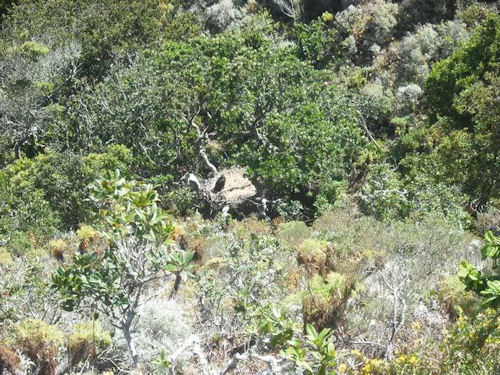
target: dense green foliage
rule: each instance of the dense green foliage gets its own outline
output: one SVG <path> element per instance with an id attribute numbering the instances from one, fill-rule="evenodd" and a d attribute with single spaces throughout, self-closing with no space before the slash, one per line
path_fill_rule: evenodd
<path id="1" fill-rule="evenodd" d="M 345 0 L 0 0 L 0 374 L 22 372 L 35 375 L 82 373 L 235 374 L 499 374 L 499 352 L 500 112 L 500 17 L 497 3 L 472 0 Z"/>
<path id="2" fill-rule="evenodd" d="M 249 167 L 251 176 L 262 179 L 272 197 L 278 195 L 331 193 L 331 185 L 346 179 L 365 142 L 356 122 L 357 115 L 346 90 L 333 86 L 325 86 L 326 74 L 314 70 L 310 65 L 299 61 L 291 48 L 273 48 L 270 41 L 255 39 L 260 36 L 242 32 L 213 38 L 194 39 L 188 43 L 168 43 L 159 51 L 146 51 L 129 69 L 118 71 L 94 91 L 86 94 L 86 112 L 82 113 L 80 123 L 93 130 L 91 134 L 81 134 L 91 149 L 97 149 L 111 138 L 135 151 L 146 174 L 160 174 L 176 179 L 189 170 L 197 171 L 198 149 L 206 142 L 208 150 L 219 166 L 238 164 Z M 199 133 L 208 134 L 208 141 L 201 138 Z"/>
<path id="3" fill-rule="evenodd" d="M 498 91 L 498 72 L 500 61 L 500 18 L 496 15 L 489 15 L 483 24 L 479 26 L 470 40 L 456 51 L 451 56 L 435 65 L 426 83 L 426 90 L 428 101 L 433 110 L 433 114 L 439 118 L 436 127 L 447 134 L 438 147 L 437 156 L 442 159 L 445 169 L 445 176 L 453 181 L 464 185 L 464 190 L 483 204 L 491 198 L 499 198 L 497 179 L 500 162 L 498 151 L 500 147 L 500 133 L 498 107 L 495 101 Z M 455 163 L 450 162 L 455 158 Z"/>
<path id="4" fill-rule="evenodd" d="M 460 264 L 459 277 L 469 290 L 473 290 L 485 297 L 483 305 L 497 307 L 500 303 L 500 276 L 498 275 L 500 254 L 500 238 L 494 236 L 492 232 L 490 231 L 485 234 L 485 245 L 481 251 L 481 256 L 483 260 L 491 259 L 492 263 L 491 268 L 491 274 L 484 275 L 472 265 L 464 261 Z"/>

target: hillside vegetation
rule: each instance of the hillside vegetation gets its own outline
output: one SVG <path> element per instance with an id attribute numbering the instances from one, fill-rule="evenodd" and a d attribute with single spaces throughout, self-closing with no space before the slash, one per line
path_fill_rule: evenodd
<path id="1" fill-rule="evenodd" d="M 500 16 L 497 1 L 459 0 L 0 0 L 0 374 L 62 375 L 66 374 L 273 375 L 478 375 L 500 375 Z"/>

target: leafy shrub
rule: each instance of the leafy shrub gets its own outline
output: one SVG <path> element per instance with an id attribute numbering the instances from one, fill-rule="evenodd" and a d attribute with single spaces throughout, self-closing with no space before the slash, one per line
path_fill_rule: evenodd
<path id="1" fill-rule="evenodd" d="M 351 44 L 349 40 L 355 40 L 355 47 L 350 49 L 356 53 L 351 56 L 359 65 L 364 65 L 371 61 L 373 57 L 377 55 L 381 47 L 388 43 L 392 36 L 397 21 L 396 17 L 398 13 L 398 5 L 394 3 L 383 0 L 377 0 L 370 2 L 366 2 L 356 6 L 352 5 L 337 15 L 336 20 L 338 24 L 337 28 L 342 31 L 344 38 L 344 46 L 347 47 Z"/>
<path id="2" fill-rule="evenodd" d="M 444 357 L 440 362 L 441 371 L 445 373 L 496 373 L 500 368 L 500 364 L 495 353 L 500 343 L 500 321 L 498 317 L 498 313 L 490 309 L 474 317 L 474 319 L 462 317 L 449 330 L 440 348 L 444 353 Z"/>
<path id="3" fill-rule="evenodd" d="M 89 358 L 96 360 L 98 352 L 99 352 L 109 347 L 112 343 L 112 339 L 109 333 L 102 330 L 98 322 L 93 321 L 91 322 L 82 322 L 75 325 L 72 329 L 73 332 L 67 337 L 68 347 L 71 358 L 71 365 L 74 366 L 80 362 Z"/>
<path id="4" fill-rule="evenodd" d="M 458 186 L 440 181 L 438 177 L 433 177 L 431 170 L 429 173 L 423 172 L 435 165 L 435 161 L 430 161 L 431 165 L 425 165 L 427 159 L 410 156 L 399 165 L 405 167 L 404 173 L 400 173 L 401 168 L 393 167 L 386 163 L 371 164 L 368 168 L 364 183 L 356 195 L 363 211 L 368 214 L 373 215 L 382 220 L 387 220 L 412 216 L 415 218 L 419 216 L 424 217 L 431 212 L 442 216 L 451 222 L 467 227 L 471 224 L 471 217 L 464 209 L 468 197 L 460 191 Z"/>
<path id="5" fill-rule="evenodd" d="M 489 200 L 495 200 L 499 193 L 493 177 L 499 161 L 494 157 L 496 148 L 493 124 L 499 116 L 493 102 L 493 98 L 498 88 L 498 83 L 493 72 L 499 58 L 497 51 L 499 23 L 498 15 L 490 14 L 481 26 L 477 28 L 473 36 L 449 57 L 435 64 L 426 82 L 425 91 L 425 98 L 433 108 L 431 120 L 432 125 L 410 129 L 408 137 L 413 137 L 414 148 L 426 152 L 422 155 L 406 155 L 405 168 L 425 168 L 440 181 L 450 186 L 461 186 L 462 192 L 468 195 L 473 207 L 480 210 L 487 205 Z"/>
<path id="6" fill-rule="evenodd" d="M 64 343 L 64 335 L 54 326 L 37 319 L 30 319 L 22 322 L 17 325 L 16 337 L 15 342 L 20 351 L 29 357 L 38 370 L 40 374 L 55 374 L 56 364 L 56 359 L 59 349 Z"/>
<path id="7" fill-rule="evenodd" d="M 233 22 L 238 19 L 242 17 L 242 10 L 235 5 L 233 0 L 220 0 L 209 7 L 206 11 L 207 20 L 206 23 L 206 27 L 213 32 L 220 32 L 224 30 Z"/>
<path id="8" fill-rule="evenodd" d="M 417 84 L 411 84 L 407 86 L 401 86 L 397 89 L 396 94 L 397 100 L 398 114 L 405 115 L 414 111 L 417 105 L 419 100 L 423 93 L 423 90 Z"/>
<path id="9" fill-rule="evenodd" d="M 293 33 L 294 39 L 296 40 L 297 50 L 297 54 L 301 59 L 312 62 L 316 68 L 322 68 L 332 62 L 332 58 L 342 56 L 342 49 L 339 48 L 338 42 L 339 36 L 337 31 L 333 28 L 331 28 L 327 22 L 319 20 L 315 20 L 308 24 L 299 23 L 294 26 Z"/>
<path id="10" fill-rule="evenodd" d="M 330 263 L 328 259 L 332 257 L 332 247 L 324 241 L 312 238 L 308 238 L 303 241 L 298 248 L 297 257 L 298 264 L 304 266 L 308 272 L 313 274 L 318 273 L 324 277 L 329 270 L 328 267 Z"/>
<path id="11" fill-rule="evenodd" d="M 472 290 L 484 297 L 483 305 L 487 306 L 498 307 L 500 304 L 500 282 L 498 279 L 500 252 L 500 237 L 496 237 L 490 230 L 484 236 L 485 245 L 481 250 L 481 256 L 484 261 L 489 259 L 492 261 L 491 272 L 486 272 L 483 276 L 482 272 L 477 270 L 475 266 L 464 261 L 460 264 L 459 277 L 468 290 Z"/>
<path id="12" fill-rule="evenodd" d="M 432 373 L 445 374 L 495 374 L 500 367 L 496 353 L 499 343 L 499 331 L 500 323 L 498 319 L 498 313 L 490 308 L 472 318 L 462 315 L 457 322 L 448 327 L 444 332 L 444 337 L 439 341 L 434 340 L 417 343 L 417 347 L 413 350 L 400 356 L 386 366 L 389 367 L 387 373 L 392 374 L 411 373 L 421 375 Z"/>
<path id="13" fill-rule="evenodd" d="M 51 209 L 49 204 L 44 197 L 43 191 L 27 184 L 21 184 L 10 178 L 10 173 L 0 172 L 0 232 L 2 241 L 6 241 L 7 245 L 12 248 L 17 248 L 21 251 L 13 251 L 19 254 L 25 252 L 21 250 L 24 246 L 27 233 L 31 233 L 41 237 L 48 235 L 58 226 L 59 222 L 56 215 Z M 30 186 L 23 193 L 16 188 L 23 189 L 26 185 Z"/>
<path id="14" fill-rule="evenodd" d="M 284 241 L 287 245 L 293 248 L 297 248 L 306 238 L 310 236 L 311 232 L 310 228 L 303 222 L 297 221 L 292 221 L 288 222 L 279 224 L 278 230 L 277 237 Z"/>
<path id="15" fill-rule="evenodd" d="M 82 46 L 81 67 L 81 73 L 93 79 L 99 78 L 104 75 L 113 59 L 134 51 L 151 42 L 159 40 L 166 36 L 177 38 L 184 38 L 197 33 L 193 20 L 179 14 L 179 18 L 183 18 L 184 25 L 178 24 L 176 17 L 180 10 L 177 2 L 168 0 L 162 1 L 107 1 L 103 3 L 90 0 L 83 1 L 79 4 L 62 0 L 53 0 L 46 2 L 21 2 L 18 6 L 14 7 L 4 22 L 5 28 L 4 37 L 8 38 L 15 43 L 23 42 L 24 38 L 39 35 L 43 29 L 43 37 L 49 40 L 51 45 L 57 46 L 68 40 L 76 40 Z M 64 18 L 58 15 L 64 13 Z"/>
<path id="16" fill-rule="evenodd" d="M 305 339 L 301 340 L 297 338 L 290 340 L 290 345 L 285 352 L 286 357 L 294 362 L 298 368 L 303 369 L 305 374 L 310 375 L 314 374 L 325 375 L 329 373 L 336 363 L 336 353 L 331 338 L 332 331 L 325 328 L 319 332 L 311 325 L 307 325 Z"/>
<path id="17" fill-rule="evenodd" d="M 5 172 L 9 182 L 8 189 L 16 189 L 17 196 L 13 201 L 20 200 L 25 203 L 15 203 L 19 211 L 20 231 L 35 227 L 35 223 L 45 221 L 45 225 L 40 225 L 40 229 L 50 230 L 55 227 L 70 228 L 76 228 L 79 223 L 92 219 L 93 208 L 86 198 L 89 193 L 89 185 L 102 173 L 107 170 L 122 169 L 126 172 L 132 160 L 130 152 L 122 146 L 116 145 L 109 148 L 108 152 L 104 154 L 91 154 L 85 157 L 69 153 L 62 154 L 49 152 L 38 156 L 33 159 L 23 158 L 10 165 Z M 32 210 L 23 209 L 24 205 L 32 206 Z M 51 220 L 54 224 L 50 225 Z"/>
<path id="18" fill-rule="evenodd" d="M 456 9 L 456 2 L 452 2 L 444 0 L 439 0 L 435 1 L 429 0 L 404 0 L 401 4 L 401 8 L 398 19 L 397 29 L 399 33 L 412 30 L 416 26 L 428 23 L 436 23 L 444 19 L 453 19 Z"/>
<path id="19" fill-rule="evenodd" d="M 390 39 L 394 31 L 393 29 L 396 24 L 396 19 L 398 12 L 398 8 L 397 4 L 380 0 L 368 4 L 367 8 L 363 9 L 367 20 L 363 36 L 367 41 L 381 45 L 387 43 Z"/>
<path id="20" fill-rule="evenodd" d="M 498 61 L 500 59 L 497 46 L 500 39 L 498 35 L 500 27 L 500 20 L 497 14 L 489 14 L 487 18 L 482 25 L 478 27 L 471 39 L 457 50 L 448 58 L 439 62 L 433 66 L 433 70 L 426 83 L 426 95 L 429 101 L 433 106 L 435 112 L 442 116 L 452 116 L 456 117 L 460 125 L 460 119 L 453 104 L 457 96 L 464 90 L 475 83 L 484 79 L 488 72 L 493 72 Z"/>
<path id="21" fill-rule="evenodd" d="M 84 253 L 76 256 L 71 264 L 59 267 L 52 277 L 52 287 L 61 294 L 62 307 L 67 311 L 72 311 L 86 301 L 90 301 L 94 309 L 113 319 L 113 325 L 120 330 L 127 343 L 129 353 L 134 367 L 138 367 L 139 359 L 138 354 L 135 350 L 132 326 L 139 317 L 139 307 L 148 288 L 154 282 L 162 280 L 168 275 L 175 276 L 170 298 L 175 298 L 182 280 L 190 267 L 194 253 L 167 248 L 167 243 L 173 231 L 173 227 L 164 213 L 157 205 L 158 195 L 151 185 L 144 185 L 134 181 L 128 181 L 121 177 L 118 169 L 114 174 L 97 181 L 93 188 L 92 199 L 99 205 L 102 225 L 101 235 L 108 241 L 108 247 L 101 253 Z"/>
<path id="22" fill-rule="evenodd" d="M 61 104 L 60 97 L 67 89 L 67 85 L 74 80 L 74 68 L 80 55 L 80 48 L 78 44 L 69 40 L 63 44 L 50 48 L 36 41 L 27 41 L 17 47 L 9 49 L 0 63 L 0 71 L 5 77 L 0 83 L 0 100 L 1 106 L 0 113 L 4 120 L 0 126 L 3 134 L 0 143 L 2 155 L 8 158 L 11 151 L 17 159 L 24 153 L 32 157 L 48 147 L 58 150 L 68 147 L 68 143 L 71 136 L 66 124 L 61 124 L 61 119 L 64 108 Z"/>
<path id="23" fill-rule="evenodd" d="M 387 164 L 376 164 L 369 167 L 368 171 L 368 175 L 363 186 L 357 194 L 359 200 L 364 211 L 375 216 L 380 219 L 385 220 L 392 219 L 399 216 L 403 216 L 407 210 L 407 195 L 408 193 L 394 168 Z"/>
<path id="24" fill-rule="evenodd" d="M 68 245 L 64 240 L 60 239 L 54 239 L 49 241 L 49 254 L 60 261 L 64 261 L 67 257 L 71 255 L 68 251 Z"/>
<path id="25" fill-rule="evenodd" d="M 320 330 L 329 327 L 333 329 L 341 330 L 345 323 L 345 311 L 347 303 L 355 286 L 354 280 L 349 280 L 346 276 L 334 272 L 330 272 L 324 277 L 317 275 L 310 280 L 306 291 L 303 298 L 302 307 L 303 320 L 305 328 L 309 324 Z"/>
<path id="26" fill-rule="evenodd" d="M 404 38 L 402 43 L 403 47 L 403 60 L 406 56 L 413 57 L 415 53 L 421 53 L 428 67 L 423 69 L 426 75 L 430 70 L 431 64 L 447 57 L 452 54 L 459 45 L 468 39 L 470 35 L 469 31 L 465 29 L 465 25 L 459 21 L 446 21 L 434 26 L 428 25 L 419 26 L 413 36 L 409 36 Z M 425 75 L 420 74 L 415 82 L 422 85 L 424 84 Z M 411 63 L 407 62 L 407 67 L 411 70 Z M 404 72 L 406 67 L 402 66 Z"/>
<path id="27" fill-rule="evenodd" d="M 205 263 L 203 268 L 199 273 L 200 278 L 198 295 L 201 301 L 200 312 L 214 340 L 222 335 L 221 339 L 226 339 L 228 330 L 235 332 L 242 335 L 249 329 L 260 325 L 261 310 L 267 307 L 272 303 L 279 303 L 286 295 L 286 290 L 293 289 L 295 285 L 290 285 L 289 274 L 295 270 L 296 265 L 292 253 L 283 249 L 276 240 L 269 236 L 251 234 L 244 240 L 239 240 L 230 234 L 214 243 L 218 249 L 218 257 L 211 256 Z M 224 320 L 220 321 L 217 316 L 225 316 Z"/>

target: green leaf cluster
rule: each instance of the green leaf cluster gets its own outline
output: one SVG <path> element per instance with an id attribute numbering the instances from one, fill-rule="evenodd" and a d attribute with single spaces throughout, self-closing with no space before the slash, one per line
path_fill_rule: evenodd
<path id="1" fill-rule="evenodd" d="M 460 279 L 465 285 L 467 289 L 472 290 L 484 297 L 483 301 L 483 305 L 497 307 L 500 305 L 500 277 L 498 274 L 500 263 L 500 237 L 495 236 L 492 231 L 488 231 L 484 237 L 485 244 L 481 251 L 481 256 L 483 260 L 492 260 L 492 274 L 484 274 L 473 265 L 465 261 L 460 264 L 458 275 Z"/>

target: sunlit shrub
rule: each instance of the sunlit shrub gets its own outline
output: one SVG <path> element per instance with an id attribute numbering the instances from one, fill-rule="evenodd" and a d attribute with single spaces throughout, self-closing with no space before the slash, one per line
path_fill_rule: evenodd
<path id="1" fill-rule="evenodd" d="M 324 277 L 317 275 L 310 280 L 303 298 L 302 309 L 304 328 L 307 324 L 311 324 L 318 329 L 329 328 L 340 329 L 345 323 L 345 310 L 347 302 L 354 287 L 354 283 L 345 276 L 339 273 L 331 272 Z"/>
<path id="2" fill-rule="evenodd" d="M 48 324 L 38 319 L 28 319 L 20 323 L 16 326 L 15 341 L 15 346 L 33 362 L 39 370 L 39 374 L 44 374 L 51 375 L 55 373 L 59 348 L 63 346 L 64 342 L 64 335 L 56 326 Z"/>
<path id="3" fill-rule="evenodd" d="M 100 324 L 95 321 L 90 322 L 84 322 L 76 324 L 72 329 L 73 332 L 67 337 L 68 348 L 71 356 L 71 363 L 73 366 L 88 358 L 95 360 L 99 351 L 101 351 L 107 348 L 112 344 L 112 340 L 111 336 L 108 332 L 102 331 Z"/>
<path id="4" fill-rule="evenodd" d="M 244 240 L 248 240 L 251 236 L 256 235 L 265 235 L 270 233 L 271 229 L 268 223 L 255 217 L 248 217 L 240 221 L 235 220 L 230 222 L 228 230 L 236 234 L 237 238 Z"/>
<path id="5" fill-rule="evenodd" d="M 307 270 L 309 274 L 313 275 L 317 273 L 325 277 L 332 267 L 331 261 L 333 261 L 333 247 L 325 241 L 313 238 L 308 238 L 302 242 L 299 246 L 297 254 L 297 260 L 298 264 L 303 266 Z"/>
<path id="6" fill-rule="evenodd" d="M 70 247 L 68 245 L 64 240 L 60 239 L 51 239 L 48 244 L 49 248 L 49 254 L 53 257 L 62 262 L 69 256 L 71 256 L 71 253 L 68 248 Z"/>
<path id="7" fill-rule="evenodd" d="M 500 343 L 500 320 L 496 311 L 489 309 L 471 318 L 461 314 L 456 323 L 449 326 L 443 333 L 443 337 L 439 340 L 432 338 L 425 340 L 417 340 L 414 344 L 412 349 L 406 353 L 402 353 L 393 361 L 389 363 L 389 368 L 387 373 L 397 375 L 404 373 L 410 373 L 418 375 L 439 374 L 461 375 L 466 374 L 479 374 L 483 375 L 496 374 L 500 368 L 497 354 Z"/>
<path id="8" fill-rule="evenodd" d="M 277 237 L 281 239 L 284 243 L 292 248 L 297 248 L 304 240 L 310 236 L 311 232 L 310 228 L 303 222 L 299 221 L 291 221 L 289 222 L 281 223 L 278 228 L 277 233 Z"/>
<path id="9" fill-rule="evenodd" d="M 207 20 L 206 23 L 206 27 L 214 32 L 220 32 L 224 30 L 233 22 L 239 18 L 243 17 L 243 11 L 236 6 L 233 0 L 219 0 L 213 5 L 209 7 L 206 11 Z"/>
<path id="10" fill-rule="evenodd" d="M 431 65 L 435 62 L 448 56 L 458 47 L 458 45 L 469 37 L 469 33 L 464 23 L 460 21 L 455 20 L 453 21 L 446 21 L 439 24 L 427 24 L 417 26 L 414 32 L 406 35 L 399 41 L 394 42 L 388 50 L 390 58 L 395 67 L 396 81 L 398 85 L 406 86 L 413 83 L 423 87 L 426 79 L 430 71 Z"/>
<path id="11" fill-rule="evenodd" d="M 140 318 L 135 328 L 135 337 L 137 351 L 145 366 L 151 368 L 153 361 L 159 356 L 162 351 L 168 355 L 173 354 L 185 341 L 191 333 L 192 329 L 186 320 L 185 313 L 182 306 L 175 302 L 161 297 L 151 300 L 140 307 Z M 120 345 L 118 340 L 115 340 L 117 345 L 114 349 L 125 350 Z"/>
<path id="12" fill-rule="evenodd" d="M 3 247 L 0 247 L 0 266 L 4 267 L 7 266 L 13 262 L 12 254 Z"/>

